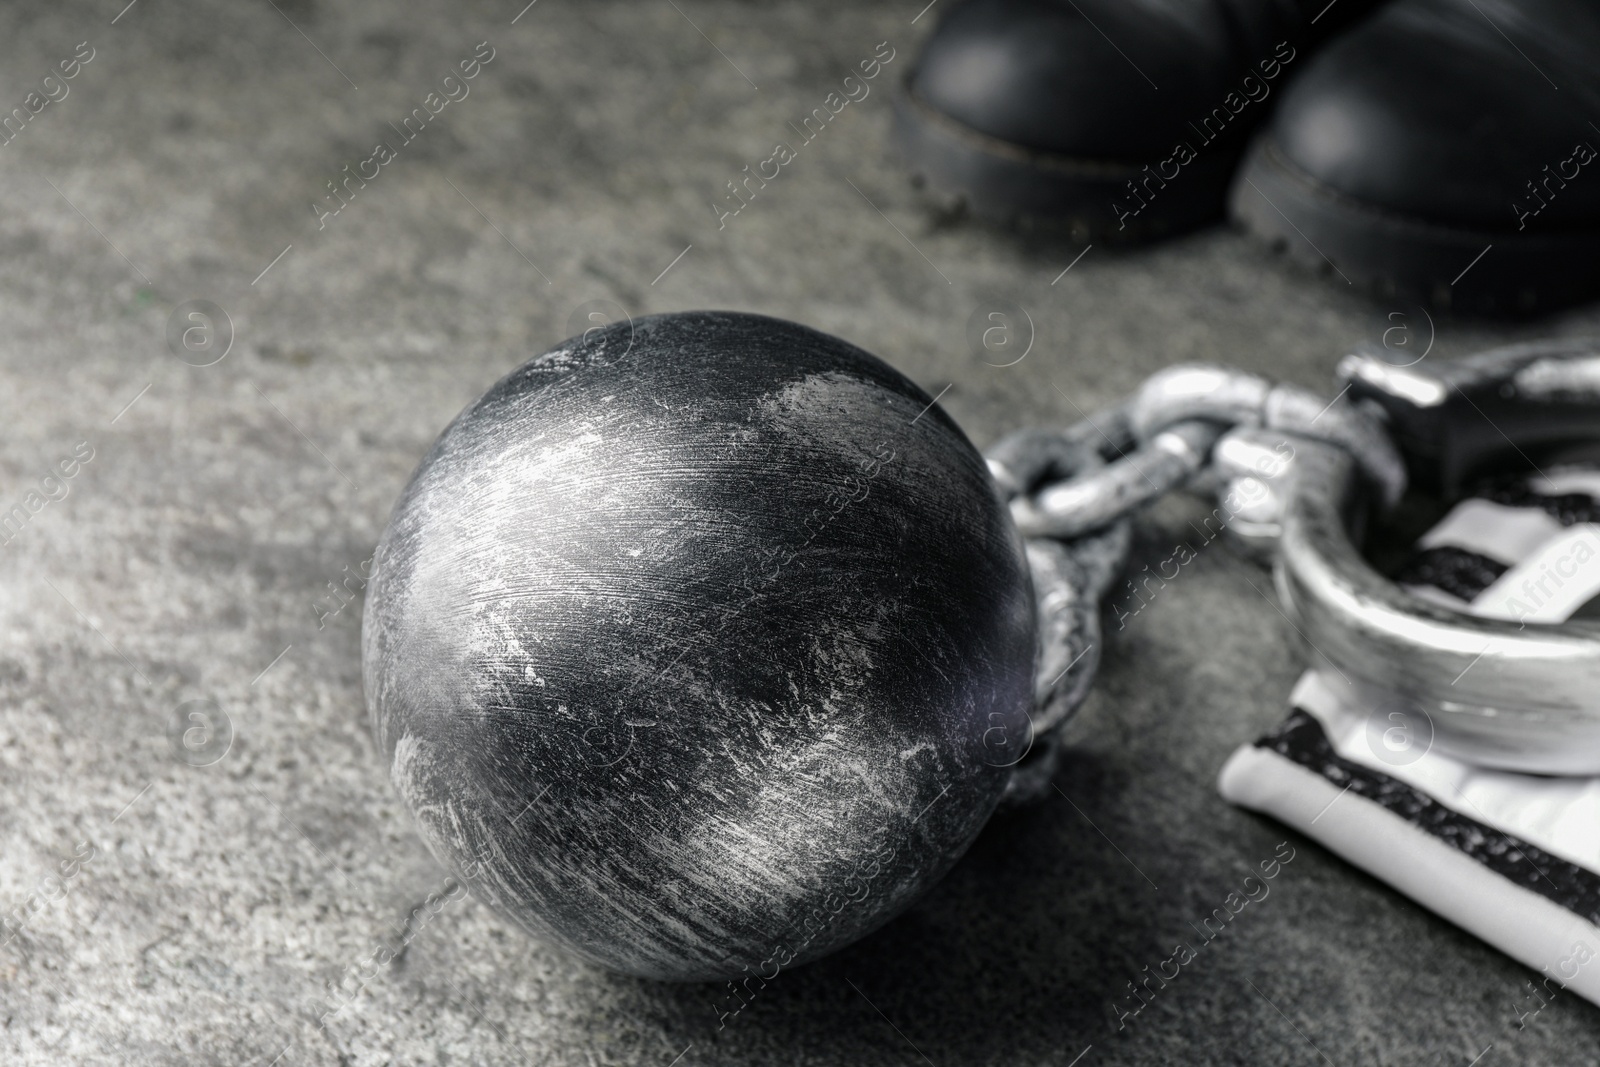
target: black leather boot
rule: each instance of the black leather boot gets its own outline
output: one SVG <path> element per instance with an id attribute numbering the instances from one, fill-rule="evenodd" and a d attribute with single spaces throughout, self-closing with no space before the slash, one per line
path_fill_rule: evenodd
<path id="1" fill-rule="evenodd" d="M 1600 4 L 1593 0 L 1397 0 L 1322 50 L 1284 91 L 1276 113 L 1253 147 L 1230 196 L 1232 211 L 1248 228 L 1345 283 L 1468 313 L 1523 314 L 1548 310 L 1600 293 Z"/>
<path id="2" fill-rule="evenodd" d="M 1303 63 L 1307 45 L 1373 5 L 1372 0 L 968 0 L 947 13 L 896 96 L 895 135 L 914 172 L 939 192 L 992 220 L 1063 227 L 1076 239 L 1140 239 L 1182 231 L 1223 216 L 1227 185 L 1252 128 L 1264 118 L 1284 81 Z"/>

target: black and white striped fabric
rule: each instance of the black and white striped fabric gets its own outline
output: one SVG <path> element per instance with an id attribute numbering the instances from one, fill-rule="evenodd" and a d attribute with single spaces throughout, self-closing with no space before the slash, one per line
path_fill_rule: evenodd
<path id="1" fill-rule="evenodd" d="M 1557 983 L 1600 1005 L 1600 778 L 1548 777 L 1478 768 L 1416 741 L 1419 727 L 1382 694 L 1358 694 L 1344 680 L 1308 669 L 1291 696 L 1291 715 L 1278 729 L 1236 751 L 1220 773 L 1219 789 L 1227 801 L 1275 817 Z M 1551 623 L 1600 613 L 1600 469 L 1565 468 L 1492 484 L 1459 503 L 1424 536 L 1394 579 L 1419 596 L 1483 616 Z"/>
<path id="2" fill-rule="evenodd" d="M 1412 592 L 1459 609 L 1490 615 L 1556 621 L 1581 613 L 1600 593 L 1600 585 L 1574 580 L 1600 571 L 1587 568 L 1585 556 L 1600 546 L 1592 537 L 1600 518 L 1600 471 L 1589 468 L 1569 468 L 1498 483 L 1457 504 L 1418 544 L 1416 553 L 1395 579 Z M 1511 581 L 1506 577 L 1518 564 L 1524 564 Z"/>

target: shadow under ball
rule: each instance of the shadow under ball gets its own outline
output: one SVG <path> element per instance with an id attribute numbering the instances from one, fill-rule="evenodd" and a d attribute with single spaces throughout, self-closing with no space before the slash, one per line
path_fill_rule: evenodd
<path id="1" fill-rule="evenodd" d="M 516 369 L 453 421 L 423 460 L 397 504 L 379 549 L 362 627 L 366 702 L 394 782 L 433 852 L 483 900 L 541 938 L 615 971 L 653 978 L 695 981 L 774 972 L 853 942 L 902 911 L 946 872 L 984 826 L 1027 744 L 1035 637 L 1031 588 L 1020 541 L 978 452 L 924 391 L 883 362 L 846 342 L 792 323 L 745 313 L 667 314 L 593 330 Z"/>

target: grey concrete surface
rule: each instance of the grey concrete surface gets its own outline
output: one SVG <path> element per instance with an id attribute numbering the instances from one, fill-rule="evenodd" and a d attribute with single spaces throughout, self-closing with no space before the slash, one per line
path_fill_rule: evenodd
<path id="1" fill-rule="evenodd" d="M 1209 548 L 1110 641 L 1102 682 L 1077 723 L 1054 801 L 995 823 L 946 881 L 908 915 L 836 957 L 782 974 L 719 1030 L 720 989 L 617 979 L 537 945 L 472 899 L 438 899 L 447 885 L 391 791 L 365 725 L 358 664 L 359 600 L 337 611 L 328 587 L 368 558 L 403 480 L 447 419 L 508 369 L 569 333 L 569 315 L 586 300 L 611 299 L 633 313 L 722 306 L 787 316 L 863 344 L 913 375 L 983 444 L 1017 424 L 1074 420 L 1174 360 L 1222 360 L 1322 389 L 1344 347 L 1403 323 L 1428 340 L 1422 316 L 1285 267 L 1221 228 L 1138 254 L 1079 248 L 1028 244 L 942 216 L 911 187 L 887 150 L 887 79 L 903 71 L 936 12 L 913 22 L 922 3 L 761 3 L 702 0 L 423 2 L 97 0 L 0 8 L 0 111 L 16 107 L 85 40 L 94 56 L 0 153 L 0 507 L 43 505 L 0 551 L 0 897 L 14 934 L 0 950 L 0 1061 L 9 1064 L 681 1064 L 1469 1064 L 1580 1064 L 1600 1058 L 1600 1012 L 1567 995 L 1525 1020 L 1530 973 L 1284 829 L 1221 802 L 1213 778 L 1228 752 L 1278 719 L 1302 657 L 1264 596 L 1264 574 L 1221 547 Z M 1273 889 L 1120 1034 L 1108 1006 L 1285 839 L 1296 852 Z M 895 54 L 866 99 L 849 105 L 722 230 L 710 204 L 886 40 Z M 310 205 L 485 40 L 494 59 L 338 213 L 320 220 Z M 1037 330 L 1032 351 L 1014 367 L 987 366 L 965 341 L 968 316 L 995 297 L 1026 307 Z M 197 298 L 222 306 L 234 332 L 227 356 L 208 368 L 181 363 L 165 341 L 173 309 Z M 181 704 L 211 699 L 232 724 L 232 747 L 207 767 L 179 761 L 173 738 Z M 1506 338 L 1593 330 L 1593 312 L 1512 328 L 1439 323 L 1430 359 L 1450 358 Z M 1138 564 L 1165 558 L 1186 534 L 1187 504 L 1170 503 L 1141 524 Z M 42 482 L 83 441 L 94 455 L 67 480 Z"/>

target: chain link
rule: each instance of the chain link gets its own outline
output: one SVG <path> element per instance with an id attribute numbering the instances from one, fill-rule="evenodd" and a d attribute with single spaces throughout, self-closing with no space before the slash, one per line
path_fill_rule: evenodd
<path id="1" fill-rule="evenodd" d="M 1231 535 L 1258 558 L 1270 556 L 1293 485 L 1295 442 L 1312 440 L 1338 446 L 1353 457 L 1376 499 L 1386 508 L 1398 501 L 1406 486 L 1406 469 L 1380 411 L 1364 403 L 1349 403 L 1344 392 L 1330 401 L 1300 387 L 1273 383 L 1255 374 L 1209 365 L 1179 365 L 1152 375 L 1130 399 L 1065 430 L 1026 429 L 1005 437 L 987 452 L 988 467 L 1024 539 L 1035 589 L 1039 640 L 1030 751 L 1016 769 L 1006 796 L 1007 804 L 1027 804 L 1048 790 L 1059 754 L 1061 729 L 1087 697 L 1100 658 L 1100 601 L 1128 563 L 1131 515 L 1166 494 L 1189 488 L 1216 492 Z"/>

